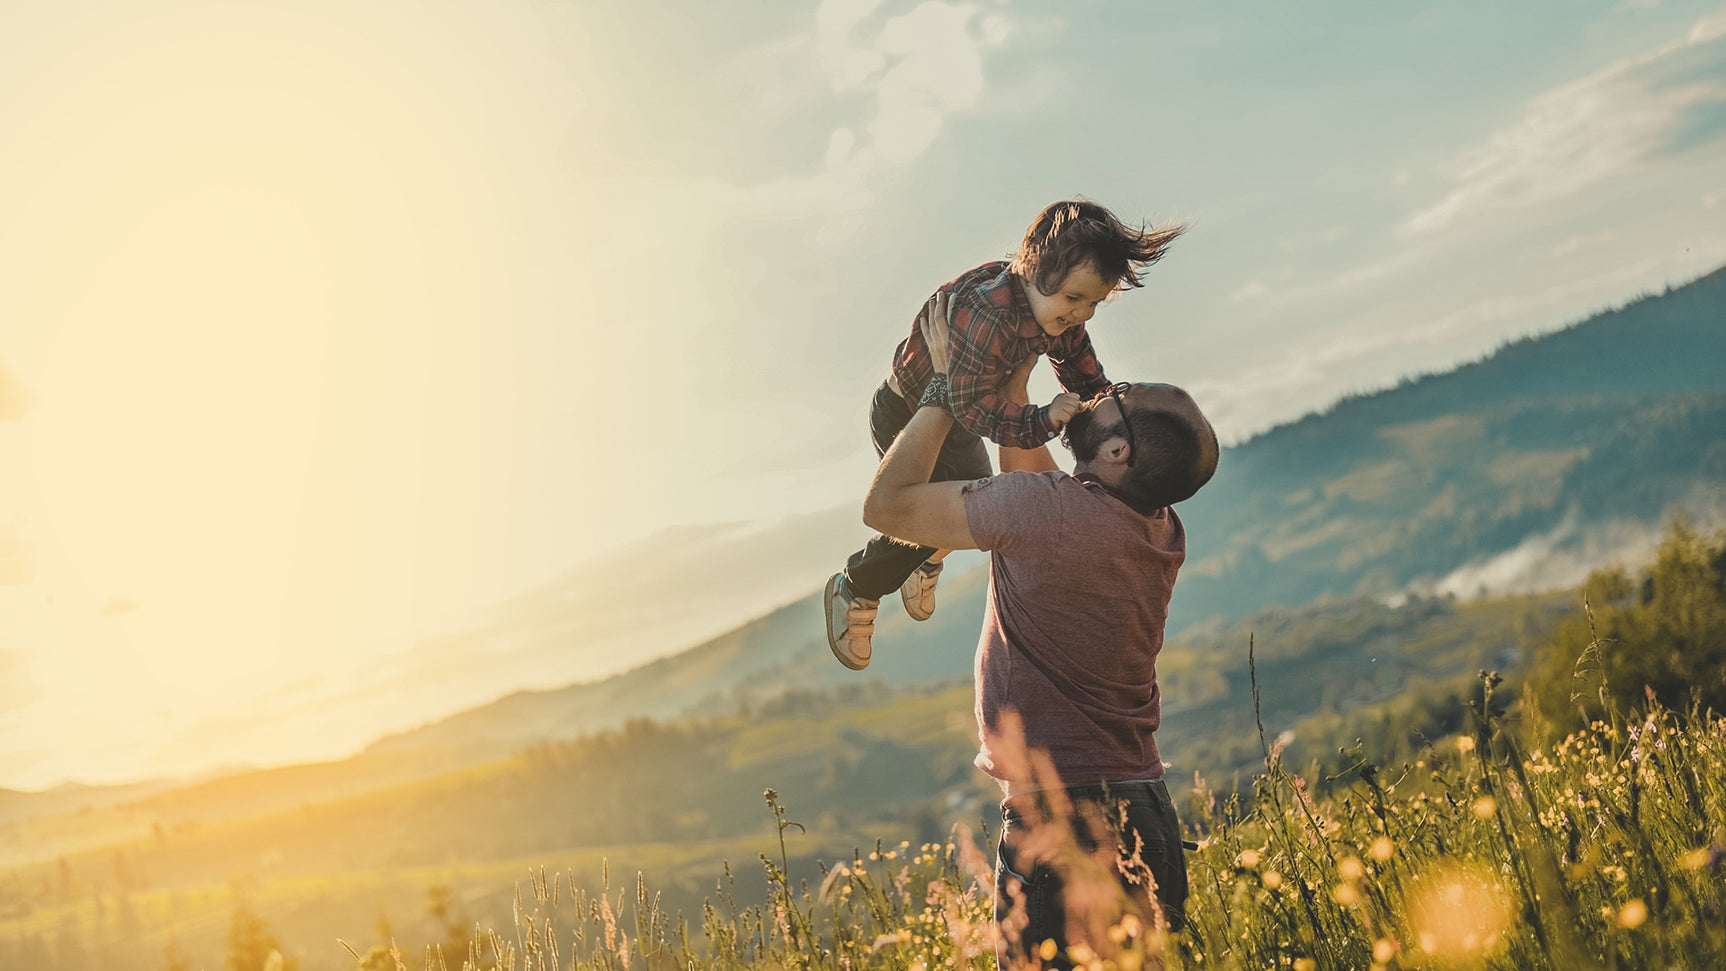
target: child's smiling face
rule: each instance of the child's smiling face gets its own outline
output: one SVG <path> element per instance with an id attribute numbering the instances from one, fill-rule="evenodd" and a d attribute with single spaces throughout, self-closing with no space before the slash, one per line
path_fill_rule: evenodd
<path id="1" fill-rule="evenodd" d="M 1114 290 L 1114 284 L 1101 278 L 1093 265 L 1086 263 L 1071 269 L 1053 294 L 1043 294 L 1031 280 L 1025 280 L 1025 290 L 1034 318 L 1043 331 L 1052 337 L 1058 336 L 1067 330 L 1087 322 L 1100 304 L 1106 300 Z"/>

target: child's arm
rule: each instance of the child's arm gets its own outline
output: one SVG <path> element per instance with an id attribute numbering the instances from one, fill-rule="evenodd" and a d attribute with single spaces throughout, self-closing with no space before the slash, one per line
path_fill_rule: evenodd
<path id="1" fill-rule="evenodd" d="M 1000 388 L 1008 378 L 1007 351 L 1014 336 L 1001 318 L 961 301 L 949 304 L 948 293 L 938 292 L 925 306 L 924 314 L 935 313 L 948 323 L 948 374 L 950 409 L 958 423 L 968 431 L 1012 448 L 1033 449 L 1050 440 L 1074 413 L 1083 399 L 1069 392 L 1058 396 L 1048 405 L 1041 408 L 1013 401 Z"/>
<path id="2" fill-rule="evenodd" d="M 1110 384 L 1096 355 L 1084 324 L 1064 333 L 1051 343 L 1047 353 L 1062 388 L 1077 395 L 1082 400 L 1089 400 L 1108 388 Z"/>
<path id="3" fill-rule="evenodd" d="M 946 293 L 936 293 L 919 316 L 918 325 L 929 351 L 930 362 L 935 374 L 949 373 L 950 309 Z M 1024 471 L 1035 472 L 1059 470 L 1045 443 L 1034 448 L 1023 449 L 1005 445 L 998 445 L 998 456 L 1001 472 Z M 998 391 L 1008 399 L 1019 406 L 1029 406 L 1028 379 L 1037 362 L 1038 357 L 1030 357 L 1011 374 Z M 1066 404 L 1060 399 L 1075 397 L 1069 394 L 1057 397 L 1057 403 Z M 1063 424 L 1071 416 L 1068 412 L 1062 419 Z"/>
<path id="4" fill-rule="evenodd" d="M 1021 449 L 998 444 L 998 463 L 1002 472 L 1024 471 L 1037 473 L 1060 470 L 1058 465 L 1053 459 L 1046 443 L 1034 449 Z M 1028 404 L 1028 379 L 1039 358 L 1031 357 L 1013 373 L 1002 390 L 1010 399 L 1022 404 Z"/>

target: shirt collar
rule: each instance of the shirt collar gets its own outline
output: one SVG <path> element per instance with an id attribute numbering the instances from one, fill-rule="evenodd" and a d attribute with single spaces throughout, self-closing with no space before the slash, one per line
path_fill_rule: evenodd
<path id="1" fill-rule="evenodd" d="M 1152 505 L 1141 499 L 1104 483 L 1101 479 L 1092 473 L 1087 472 L 1074 475 L 1075 479 L 1088 484 L 1094 484 L 1107 494 L 1117 499 L 1141 516 L 1153 519 L 1165 507 Z"/>
<path id="2" fill-rule="evenodd" d="M 1007 271 L 1012 295 L 1012 309 L 1018 324 L 1016 336 L 1029 340 L 1048 336 L 1036 322 L 1023 282 L 1009 267 Z"/>

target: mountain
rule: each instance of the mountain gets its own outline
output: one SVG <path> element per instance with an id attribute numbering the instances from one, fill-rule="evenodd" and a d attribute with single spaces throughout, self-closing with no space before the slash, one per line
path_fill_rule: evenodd
<path id="1" fill-rule="evenodd" d="M 1661 517 L 1673 509 L 1726 510 L 1726 272 L 1725 268 L 1686 286 L 1645 298 L 1558 332 L 1510 343 L 1483 361 L 1355 398 L 1225 450 L 1215 481 L 1179 509 L 1188 529 L 1190 554 L 1172 602 L 1171 635 L 1200 620 L 1231 621 L 1275 606 L 1297 607 L 1323 597 L 1417 593 L 1531 592 L 1574 585 L 1600 561 L 1650 548 Z M 985 573 L 948 569 L 940 589 L 940 608 L 928 624 L 911 624 L 890 597 L 877 624 L 876 659 L 862 679 L 832 662 L 824 645 L 819 596 L 811 595 L 679 654 L 603 681 L 515 695 L 377 743 L 374 753 L 437 750 L 465 760 L 493 757 L 539 739 L 573 737 L 635 718 L 724 714 L 784 691 L 880 680 L 890 685 L 968 676 L 983 607 Z"/>
<path id="2" fill-rule="evenodd" d="M 815 690 L 874 682 L 895 686 L 969 678 L 973 651 L 981 624 L 986 572 L 955 557 L 955 568 L 943 572 L 942 607 L 927 623 L 914 623 L 899 610 L 885 610 L 877 628 L 879 649 L 863 677 L 838 665 L 826 645 L 820 591 L 682 652 L 607 679 L 544 691 L 523 691 L 416 729 L 380 739 L 366 750 L 370 755 L 394 755 L 435 750 L 462 764 L 503 756 L 541 740 L 571 739 L 638 718 L 716 717 L 743 712 L 792 690 Z"/>
<path id="3" fill-rule="evenodd" d="M 1670 509 L 1717 510 L 1726 502 L 1726 269 L 1679 288 L 1639 300 L 1561 331 L 1515 342 L 1474 364 L 1349 400 L 1226 450 L 1215 482 L 1181 508 L 1192 550 L 1172 604 L 1171 635 L 1199 621 L 1227 622 L 1265 609 L 1357 593 L 1526 591 L 1574 584 L 1591 565 L 1644 544 Z M 637 719 L 727 715 L 758 708 L 789 692 L 879 682 L 889 686 L 968 678 L 987 575 L 960 557 L 943 577 L 939 610 L 928 624 L 911 624 L 891 597 L 877 626 L 876 661 L 862 677 L 837 666 L 827 653 L 817 592 L 827 564 L 862 533 L 853 510 L 839 509 L 756 531 L 732 525 L 663 534 L 649 549 L 594 564 L 496 609 L 486 622 L 408 659 L 381 684 L 405 691 L 420 680 L 461 678 L 473 694 L 523 666 L 558 684 L 596 658 L 621 670 L 641 655 L 660 658 L 602 680 L 511 694 L 376 741 L 361 760 L 285 770 L 277 786 L 212 788 L 167 815 L 196 817 L 205 803 L 240 815 L 272 805 L 297 786 L 312 801 L 363 789 L 381 765 L 404 766 L 407 774 L 482 764 L 544 740 L 571 739 Z M 676 654 L 695 637 L 697 617 L 717 605 L 730 610 L 757 603 L 755 618 Z M 605 606 L 643 589 L 698 591 L 626 619 Z M 0 825 L 61 809 L 28 792 L 0 802 Z M 799 589 L 808 594 L 772 611 Z"/>
<path id="4" fill-rule="evenodd" d="M 1325 595 L 1386 594 L 1405 587 L 1457 592 L 1455 579 L 1490 576 L 1500 590 L 1551 588 L 1580 581 L 1588 561 L 1618 552 L 1631 540 L 1646 546 L 1660 517 L 1679 507 L 1705 515 L 1726 505 L 1726 272 L 1724 268 L 1683 287 L 1643 298 L 1563 330 L 1510 343 L 1481 361 L 1444 373 L 1409 380 L 1388 391 L 1353 398 L 1225 450 L 1215 481 L 1181 508 L 1192 552 L 1173 605 L 1174 628 L 1211 616 L 1238 617 L 1272 604 L 1295 606 Z M 1542 577 L 1538 552 L 1559 553 L 1573 561 L 1564 575 Z M 1505 570 L 1481 571 L 1496 559 Z"/>

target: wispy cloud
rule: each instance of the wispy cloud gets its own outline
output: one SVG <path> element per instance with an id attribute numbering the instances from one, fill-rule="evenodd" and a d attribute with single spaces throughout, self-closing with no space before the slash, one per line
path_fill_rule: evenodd
<path id="1" fill-rule="evenodd" d="M 823 0 L 807 33 L 754 48 L 733 61 L 755 90 L 789 110 L 818 115 L 829 127 L 821 162 L 803 171 L 755 182 L 702 174 L 654 172 L 611 180 L 609 190 L 641 200 L 637 209 L 610 229 L 614 238 L 631 239 L 631 225 L 658 226 L 663 219 L 712 229 L 748 219 L 826 219 L 866 209 L 874 199 L 873 186 L 881 173 L 911 165 L 928 151 L 953 116 L 978 107 L 985 90 L 985 55 L 1015 32 L 1015 24 L 998 1 L 991 10 L 978 3 L 925 0 L 909 7 L 886 0 Z M 810 84 L 816 93 L 785 94 L 788 76 Z"/>
<path id="2" fill-rule="evenodd" d="M 0 714 L 23 708 L 37 697 L 38 692 L 30 677 L 29 657 L 24 650 L 0 648 Z"/>
<path id="3" fill-rule="evenodd" d="M 1551 251 L 1552 256 L 1559 257 L 1569 255 L 1582 250 L 1610 242 L 1617 237 L 1613 231 L 1602 231 L 1597 233 L 1572 235 L 1554 246 Z"/>
<path id="4" fill-rule="evenodd" d="M 28 411 L 34 398 L 21 381 L 7 366 L 4 361 L 0 361 L 0 422 L 15 421 L 23 417 Z"/>
<path id="5" fill-rule="evenodd" d="M 1491 211 L 1533 205 L 1565 197 L 1630 170 L 1662 152 L 1681 149 L 1726 134 L 1719 112 L 1706 110 L 1726 100 L 1726 14 L 1700 21 L 1684 38 L 1608 66 L 1592 74 L 1541 95 L 1529 103 L 1522 119 L 1463 156 L 1457 166 L 1454 187 L 1442 199 L 1413 213 L 1403 224 L 1404 231 L 1417 234 L 1439 231 L 1464 218 Z"/>
<path id="6" fill-rule="evenodd" d="M 1396 374 L 1411 371 L 1408 360 L 1429 358 L 1431 347 L 1457 347 L 1481 340 L 1480 335 L 1502 332 L 1507 321 L 1528 321 L 1557 307 L 1573 305 L 1581 298 L 1606 298 L 1662 270 L 1694 264 L 1693 256 L 1710 266 L 1726 256 L 1726 236 L 1683 242 L 1674 252 L 1627 263 L 1607 272 L 1561 281 L 1539 289 L 1484 296 L 1422 321 L 1375 327 L 1358 326 L 1327 342 L 1312 341 L 1261 365 L 1240 370 L 1228 378 L 1189 382 L 1189 389 L 1200 400 L 1219 404 L 1206 407 L 1222 435 L 1234 441 L 1244 440 L 1273 417 L 1287 418 L 1290 402 L 1309 401 L 1309 407 L 1321 407 L 1336 395 L 1339 373 L 1377 374 L 1370 386 L 1383 386 Z"/>
<path id="7" fill-rule="evenodd" d="M 847 209 L 867 203 L 867 181 L 880 170 L 908 165 L 928 151 L 952 116 L 976 107 L 984 91 L 986 52 L 1002 44 L 1013 31 L 1013 22 L 1002 10 L 986 10 L 981 4 L 927 0 L 895 14 L 885 0 L 824 0 L 816 12 L 812 35 L 801 42 L 810 47 L 833 96 L 855 100 L 866 106 L 859 116 L 830 129 L 822 170 L 743 192 L 742 203 L 762 203 L 781 195 Z"/>
<path id="8" fill-rule="evenodd" d="M 29 552 L 22 536 L 19 524 L 15 521 L 0 524 L 0 586 L 22 586 L 29 581 L 31 574 Z"/>
<path id="9" fill-rule="evenodd" d="M 1326 297 L 1353 291 L 1363 286 L 1378 282 L 1405 269 L 1419 265 L 1431 255 L 1423 249 L 1409 248 L 1379 260 L 1352 266 L 1321 279 L 1278 290 L 1257 281 L 1252 281 L 1232 293 L 1230 299 L 1236 303 L 1264 299 L 1281 304 L 1314 297 Z"/>

